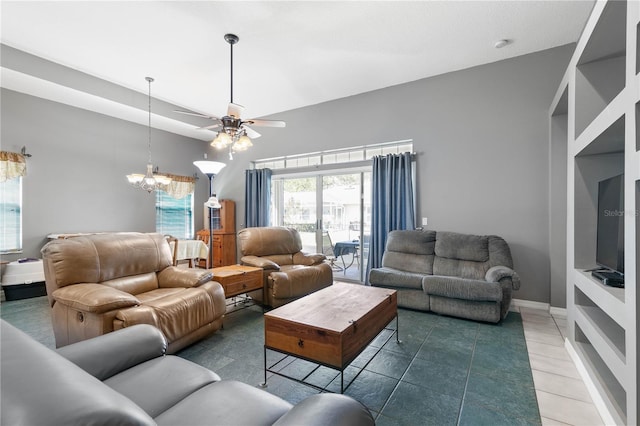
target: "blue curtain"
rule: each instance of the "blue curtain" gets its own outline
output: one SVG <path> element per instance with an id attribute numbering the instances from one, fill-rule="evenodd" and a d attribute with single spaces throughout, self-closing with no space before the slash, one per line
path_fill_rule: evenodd
<path id="1" fill-rule="evenodd" d="M 270 225 L 270 204 L 271 182 L 272 170 L 266 169 L 245 170 L 245 227 L 261 227 Z"/>
<path id="2" fill-rule="evenodd" d="M 380 267 L 388 233 L 393 230 L 402 229 L 415 229 L 415 213 L 412 178 L 412 156 L 409 152 L 401 154 L 391 154 L 384 156 L 377 156 L 373 158 L 372 180 L 372 225 L 368 264 L 367 269 L 367 278 L 370 269 Z"/>

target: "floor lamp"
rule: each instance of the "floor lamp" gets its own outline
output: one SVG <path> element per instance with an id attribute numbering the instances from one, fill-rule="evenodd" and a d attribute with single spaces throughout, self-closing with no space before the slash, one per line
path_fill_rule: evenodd
<path id="1" fill-rule="evenodd" d="M 209 198 L 203 205 L 209 209 L 209 258 L 210 268 L 213 268 L 213 209 L 219 209 L 221 206 L 213 191 L 213 178 L 227 165 L 223 163 L 212 161 L 195 161 L 193 164 L 204 174 L 209 178 Z"/>

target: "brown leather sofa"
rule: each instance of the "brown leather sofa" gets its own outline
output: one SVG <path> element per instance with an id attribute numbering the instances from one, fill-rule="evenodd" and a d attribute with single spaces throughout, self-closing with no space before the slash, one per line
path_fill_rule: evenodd
<path id="1" fill-rule="evenodd" d="M 238 238 L 242 255 L 241 260 L 242 264 L 257 267 L 264 268 L 264 296 L 259 292 L 255 292 L 250 295 L 265 304 L 273 307 L 277 307 L 333 284 L 333 277 L 330 265 L 324 262 L 326 256 L 322 254 L 310 254 L 302 252 L 302 242 L 299 234 L 296 229 L 285 227 L 255 227 L 242 229 L 238 233 Z"/>
<path id="2" fill-rule="evenodd" d="M 220 284 L 211 280 L 211 271 L 199 269 L 180 269 L 174 266 L 169 244 L 161 234 L 125 233 L 109 233 L 83 236 L 50 241 L 42 249 L 46 287 L 51 309 L 53 328 L 57 347 L 63 346 L 136 324 L 150 324 L 161 330 L 168 342 L 167 352 L 172 353 L 218 330 L 221 326 L 226 307 L 224 291 Z"/>

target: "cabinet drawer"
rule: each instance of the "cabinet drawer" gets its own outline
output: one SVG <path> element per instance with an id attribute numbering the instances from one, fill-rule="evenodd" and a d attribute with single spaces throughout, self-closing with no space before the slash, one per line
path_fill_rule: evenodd
<path id="1" fill-rule="evenodd" d="M 252 272 L 224 277 L 216 277 L 215 280 L 221 283 L 224 288 L 226 298 L 247 292 L 259 289 L 262 289 L 263 285 L 262 275 L 260 271 L 256 272 Z"/>

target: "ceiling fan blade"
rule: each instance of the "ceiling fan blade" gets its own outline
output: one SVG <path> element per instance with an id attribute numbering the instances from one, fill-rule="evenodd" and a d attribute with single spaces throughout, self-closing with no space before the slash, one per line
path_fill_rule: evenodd
<path id="1" fill-rule="evenodd" d="M 254 119 L 250 119 L 245 121 L 246 123 L 257 126 L 268 127 L 272 127 L 281 128 L 286 127 L 286 123 L 284 121 L 276 120 L 268 120 Z"/>
<path id="2" fill-rule="evenodd" d="M 242 126 L 242 127 L 245 131 L 248 137 L 252 139 L 255 139 L 260 137 L 262 135 L 256 131 L 245 125 Z"/>
<path id="3" fill-rule="evenodd" d="M 236 118 L 240 118 L 242 111 L 244 110 L 244 106 L 237 104 L 233 103 L 229 103 L 227 113 L 228 116 L 232 116 Z"/>
<path id="4" fill-rule="evenodd" d="M 209 126 L 199 127 L 195 130 L 207 129 L 208 130 L 212 130 L 221 126 L 221 124 L 219 123 L 215 124 Z"/>
<path id="5" fill-rule="evenodd" d="M 221 119 L 215 116 L 208 115 L 186 111 L 177 110 L 173 110 L 173 112 L 179 113 L 183 114 L 188 115 L 215 120 L 219 120 Z"/>

